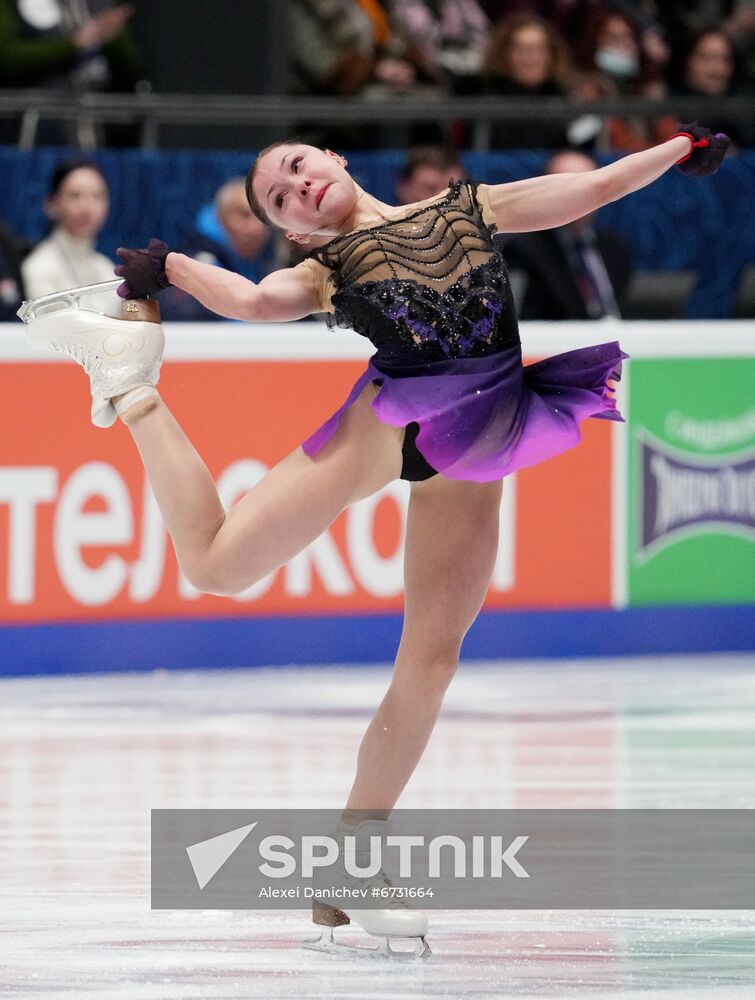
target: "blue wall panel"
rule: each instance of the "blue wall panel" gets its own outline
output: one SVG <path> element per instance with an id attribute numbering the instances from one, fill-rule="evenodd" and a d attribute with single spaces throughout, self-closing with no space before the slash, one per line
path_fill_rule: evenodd
<path id="1" fill-rule="evenodd" d="M 0 676 L 42 675 L 163 669 L 199 669 L 298 664 L 388 662 L 394 659 L 402 623 L 399 615 L 316 616 L 312 617 L 241 618 L 204 620 L 155 620 L 0 627 Z M 679 652 L 755 651 L 755 612 L 751 606 L 701 607 L 697 606 L 610 610 L 488 612 L 481 614 L 466 637 L 462 657 L 491 659 L 583 657 L 659 654 Z"/>

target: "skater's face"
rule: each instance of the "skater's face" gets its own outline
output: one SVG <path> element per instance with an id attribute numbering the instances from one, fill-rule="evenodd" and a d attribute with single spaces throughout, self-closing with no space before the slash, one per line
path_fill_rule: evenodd
<path id="1" fill-rule="evenodd" d="M 285 231 L 291 237 L 320 235 L 325 237 L 339 233 L 341 225 L 353 211 L 359 194 L 357 187 L 345 168 L 347 161 L 338 154 L 304 144 L 291 144 L 272 149 L 258 162 L 253 181 L 254 195 L 272 224 Z"/>
<path id="2" fill-rule="evenodd" d="M 106 219 L 109 206 L 108 191 L 105 181 L 97 171 L 84 167 L 74 170 L 66 176 L 56 193 L 47 199 L 46 208 L 48 216 L 57 226 L 76 238 L 89 239 L 95 238 L 102 228 Z"/>

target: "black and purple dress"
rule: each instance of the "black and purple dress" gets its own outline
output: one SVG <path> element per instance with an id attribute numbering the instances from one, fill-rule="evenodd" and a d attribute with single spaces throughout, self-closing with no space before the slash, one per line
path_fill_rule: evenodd
<path id="1" fill-rule="evenodd" d="M 337 430 L 341 416 L 371 380 L 381 387 L 370 404 L 381 422 L 408 429 L 406 436 L 417 453 L 416 474 L 402 472 L 402 478 L 421 479 L 438 472 L 452 479 L 487 482 L 552 457 L 579 443 L 579 422 L 590 416 L 622 421 L 608 384 L 610 379 L 620 379 L 623 354 L 617 341 L 569 351 L 526 366 L 522 365 L 521 345 L 505 260 L 491 238 L 496 227 L 483 221 L 483 195 L 474 181 L 455 182 L 443 197 L 404 216 L 367 229 L 339 236 L 307 256 L 326 269 L 330 291 L 322 307 L 331 313 L 329 325 L 348 326 L 371 341 L 378 348 L 342 406 L 301 447 L 313 457 Z"/>

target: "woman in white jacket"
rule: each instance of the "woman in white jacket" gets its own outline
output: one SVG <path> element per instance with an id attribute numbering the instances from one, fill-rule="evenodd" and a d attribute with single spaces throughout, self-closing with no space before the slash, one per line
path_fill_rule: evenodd
<path id="1" fill-rule="evenodd" d="M 53 226 L 50 235 L 39 243 L 23 263 L 22 272 L 27 295 L 32 298 L 74 287 L 111 280 L 113 273 L 113 261 L 95 250 L 95 241 L 106 220 L 109 208 L 108 184 L 101 168 L 92 160 L 74 159 L 60 162 L 54 170 L 45 202 L 45 211 Z M 90 299 L 92 306 L 104 313 L 118 315 L 121 302 L 113 291 Z"/>

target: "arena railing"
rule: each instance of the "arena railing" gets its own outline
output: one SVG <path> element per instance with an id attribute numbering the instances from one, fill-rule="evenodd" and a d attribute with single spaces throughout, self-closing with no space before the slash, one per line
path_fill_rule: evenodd
<path id="1" fill-rule="evenodd" d="M 33 149 L 40 121 L 74 122 L 82 149 L 96 147 L 96 131 L 92 125 L 129 124 L 138 126 L 142 148 L 159 148 L 161 126 L 176 125 L 201 128 L 212 125 L 273 128 L 282 139 L 300 127 L 314 125 L 372 124 L 376 125 L 463 121 L 471 126 L 471 149 L 486 153 L 490 147 L 491 126 L 495 122 L 568 123 L 581 116 L 629 116 L 651 119 L 670 114 L 682 121 L 700 120 L 708 123 L 720 120 L 751 122 L 754 104 L 751 97 L 706 98 L 668 97 L 661 100 L 625 98 L 588 102 L 555 97 L 539 98 L 462 97 L 414 98 L 410 94 L 388 100 L 368 100 L 356 98 L 253 95 L 119 94 L 73 94 L 44 90 L 0 90 L 0 119 L 21 119 L 18 145 L 24 149 Z"/>

